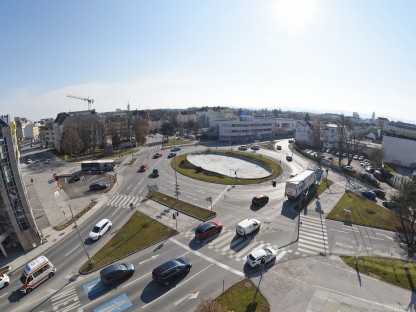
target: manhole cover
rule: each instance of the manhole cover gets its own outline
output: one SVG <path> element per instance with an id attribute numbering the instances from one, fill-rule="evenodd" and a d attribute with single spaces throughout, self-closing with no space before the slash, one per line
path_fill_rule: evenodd
<path id="1" fill-rule="evenodd" d="M 247 282 L 243 285 L 247 288 L 249 288 L 253 285 L 249 282 Z"/>

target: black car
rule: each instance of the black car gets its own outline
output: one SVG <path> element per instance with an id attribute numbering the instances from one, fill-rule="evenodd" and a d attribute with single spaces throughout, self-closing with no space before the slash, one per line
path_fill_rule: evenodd
<path id="1" fill-rule="evenodd" d="M 174 152 L 170 152 L 167 157 L 170 158 L 172 158 L 176 156 L 176 153 Z"/>
<path id="2" fill-rule="evenodd" d="M 181 147 L 174 147 L 169 151 L 174 152 L 182 150 L 181 149 Z"/>
<path id="3" fill-rule="evenodd" d="M 152 175 L 154 177 L 158 177 L 159 175 L 159 170 L 155 168 L 154 170 L 153 168 Z"/>
<path id="4" fill-rule="evenodd" d="M 292 156 L 288 155 L 286 157 L 287 162 L 288 161 L 292 161 Z"/>
<path id="5" fill-rule="evenodd" d="M 108 187 L 107 183 L 101 182 L 99 183 L 94 183 L 89 186 L 89 190 L 92 191 L 103 190 L 107 188 Z"/>
<path id="6" fill-rule="evenodd" d="M 100 274 L 101 282 L 106 285 L 109 285 L 124 278 L 131 277 L 134 273 L 135 269 L 133 264 L 128 262 L 124 263 L 116 263 L 111 265 L 100 271 Z"/>
<path id="7" fill-rule="evenodd" d="M 152 277 L 153 281 L 159 285 L 168 285 L 172 281 L 181 276 L 189 272 L 192 266 L 190 260 L 184 257 L 178 257 L 180 258 L 170 260 L 164 263 L 156 268 L 152 271 Z"/>

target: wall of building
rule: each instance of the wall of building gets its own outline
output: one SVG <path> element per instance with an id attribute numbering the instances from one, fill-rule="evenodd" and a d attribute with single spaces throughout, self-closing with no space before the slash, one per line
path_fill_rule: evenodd
<path id="1" fill-rule="evenodd" d="M 416 168 L 416 139 L 397 136 L 393 136 L 388 134 L 383 135 L 382 147 L 384 154 L 383 158 L 385 162 L 412 168 Z"/>

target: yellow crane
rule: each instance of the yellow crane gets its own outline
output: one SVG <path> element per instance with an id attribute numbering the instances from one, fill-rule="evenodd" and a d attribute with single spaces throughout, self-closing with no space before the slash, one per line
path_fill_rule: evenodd
<path id="1" fill-rule="evenodd" d="M 89 98 L 88 96 L 88 98 L 84 98 L 76 96 L 71 95 L 67 95 L 67 97 L 73 98 L 85 101 L 88 103 L 88 110 L 91 110 L 91 104 L 95 103 L 94 102 L 94 100 Z"/>

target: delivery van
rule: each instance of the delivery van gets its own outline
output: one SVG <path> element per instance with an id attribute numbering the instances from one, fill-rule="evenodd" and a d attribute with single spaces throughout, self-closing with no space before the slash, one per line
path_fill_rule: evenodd
<path id="1" fill-rule="evenodd" d="M 244 236 L 248 235 L 257 230 L 260 229 L 261 223 L 259 220 L 253 219 L 244 219 L 244 220 L 238 223 L 236 227 L 236 233 L 239 235 Z"/>
<path id="2" fill-rule="evenodd" d="M 44 256 L 39 256 L 39 257 L 31 261 L 25 265 L 24 270 L 22 274 L 18 283 L 18 287 L 22 293 L 30 293 L 31 291 L 49 278 L 53 276 L 56 271 L 56 269 L 50 261 Z"/>

